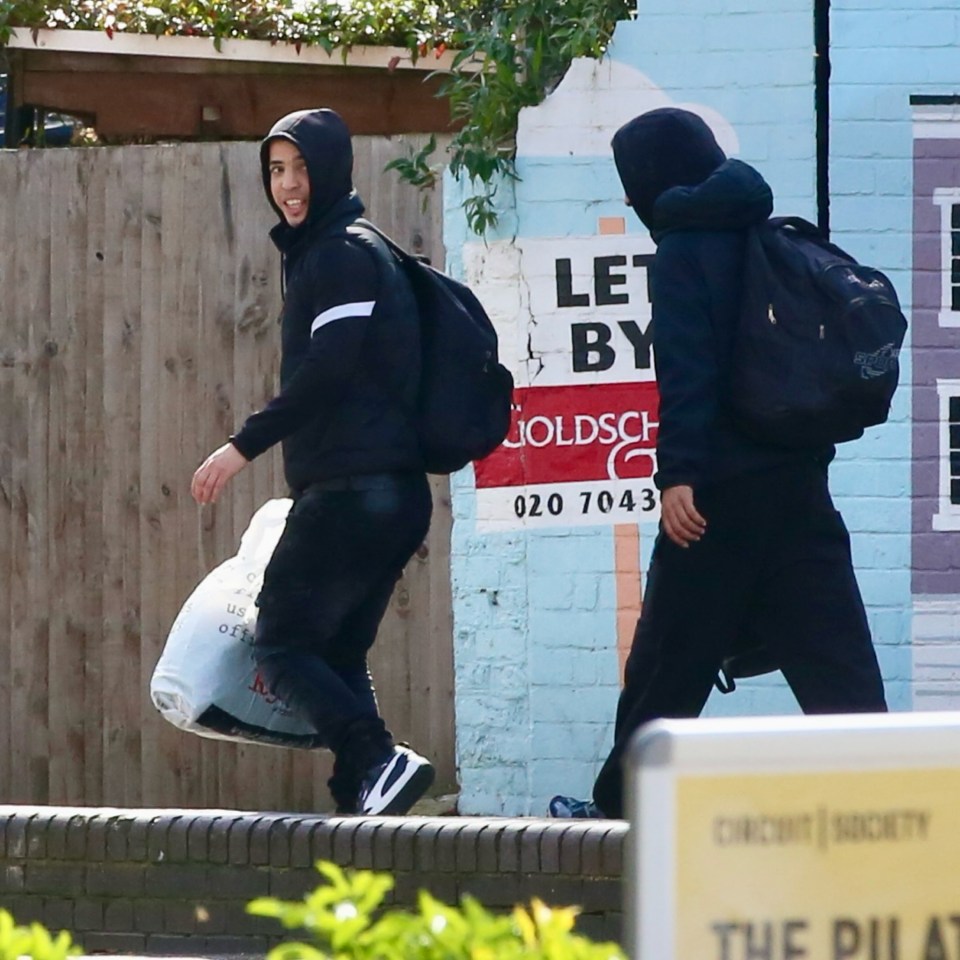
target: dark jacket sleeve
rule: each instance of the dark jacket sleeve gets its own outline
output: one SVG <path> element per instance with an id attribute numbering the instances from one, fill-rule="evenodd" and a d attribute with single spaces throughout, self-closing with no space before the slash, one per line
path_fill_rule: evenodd
<path id="1" fill-rule="evenodd" d="M 719 345 L 715 334 L 708 283 L 695 247 L 687 234 L 678 233 L 665 236 L 658 249 L 652 275 L 653 344 L 660 398 L 657 450 L 658 468 L 655 483 L 661 490 L 678 485 L 697 486 L 710 453 L 711 433 L 715 426 L 719 407 Z"/>
<path id="2" fill-rule="evenodd" d="M 315 418 L 332 418 L 357 368 L 378 291 L 377 269 L 371 254 L 351 240 L 338 237 L 317 245 L 298 273 L 296 285 L 287 290 L 287 301 L 295 300 L 298 314 L 294 321 L 310 327 L 309 347 L 298 366 L 284 381 L 281 391 L 264 408 L 250 416 L 230 441 L 248 461 L 254 458 Z"/>

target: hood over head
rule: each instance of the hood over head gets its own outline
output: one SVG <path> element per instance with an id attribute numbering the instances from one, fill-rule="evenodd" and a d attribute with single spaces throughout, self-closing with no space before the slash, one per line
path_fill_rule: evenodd
<path id="1" fill-rule="evenodd" d="M 729 159 L 722 164 L 701 183 L 693 186 L 678 186 L 669 188 L 655 201 L 650 228 L 651 236 L 657 244 L 666 233 L 674 230 L 742 230 L 761 223 L 769 217 L 773 208 L 773 197 L 771 189 L 762 176 L 755 168 L 737 159 Z"/>
<path id="2" fill-rule="evenodd" d="M 260 156 L 263 181 L 269 202 L 284 224 L 283 213 L 273 200 L 270 188 L 270 176 L 268 167 L 270 142 L 279 138 L 288 140 L 296 146 L 306 162 L 310 184 L 310 198 L 307 220 L 295 229 L 299 231 L 319 221 L 344 197 L 350 195 L 353 189 L 352 179 L 353 155 L 350 133 L 343 119 L 334 111 L 328 108 L 295 111 L 278 120 L 261 143 Z"/>
<path id="3" fill-rule="evenodd" d="M 703 118 L 689 111 L 677 108 L 658 108 L 637 116 L 619 129 L 614 136 L 612 144 L 615 163 L 627 197 L 642 222 L 649 228 L 654 228 L 654 205 L 662 194 L 673 187 L 697 185 L 711 175 L 727 158 Z"/>

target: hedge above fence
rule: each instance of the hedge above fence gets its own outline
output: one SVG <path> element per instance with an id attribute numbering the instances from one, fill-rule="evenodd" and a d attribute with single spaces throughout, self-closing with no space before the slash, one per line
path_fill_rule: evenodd
<path id="1" fill-rule="evenodd" d="M 0 3 L 0 44 L 8 41 L 11 28 L 98 30 L 110 36 L 120 32 L 166 36 L 181 35 L 213 38 L 216 44 L 225 39 L 259 39 L 302 45 L 317 45 L 328 51 L 360 44 L 404 46 L 421 55 L 432 49 L 443 48 L 453 37 L 459 15 L 426 0 L 277 0 L 92 0 L 9 0 Z M 479 5 L 471 0 L 459 4 L 466 13 Z"/>

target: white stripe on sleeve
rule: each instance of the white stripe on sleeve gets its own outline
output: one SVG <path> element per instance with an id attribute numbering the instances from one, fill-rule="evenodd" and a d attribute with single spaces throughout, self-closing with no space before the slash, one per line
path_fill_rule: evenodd
<path id="1" fill-rule="evenodd" d="M 312 322 L 310 331 L 311 336 L 319 329 L 329 323 L 343 318 L 354 317 L 368 317 L 372 314 L 376 301 L 362 301 L 342 304 L 328 309 L 316 316 Z"/>

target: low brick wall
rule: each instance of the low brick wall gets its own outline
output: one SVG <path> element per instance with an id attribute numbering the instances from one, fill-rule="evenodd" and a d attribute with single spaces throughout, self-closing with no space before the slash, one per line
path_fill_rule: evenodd
<path id="1" fill-rule="evenodd" d="M 260 954 L 286 936 L 277 922 L 245 914 L 246 902 L 262 894 L 297 900 L 320 882 L 312 864 L 321 859 L 348 866 L 391 872 L 397 881 L 390 902 L 414 906 L 417 891 L 422 888 L 452 904 L 469 893 L 491 909 L 505 909 L 536 896 L 551 905 L 582 906 L 577 930 L 595 940 L 620 940 L 622 924 L 622 853 L 628 825 L 621 821 L 574 821 L 461 817 L 349 818 L 226 811 L 0 806 L 0 903 L 21 923 L 37 920 L 54 930 L 68 929 L 88 953 L 104 951 L 141 954 Z"/>

